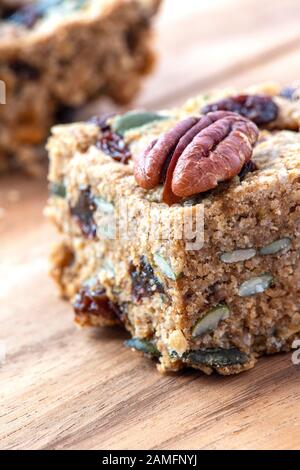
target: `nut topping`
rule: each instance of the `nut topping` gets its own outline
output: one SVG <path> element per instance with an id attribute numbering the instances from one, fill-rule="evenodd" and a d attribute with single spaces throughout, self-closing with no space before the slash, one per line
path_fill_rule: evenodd
<path id="1" fill-rule="evenodd" d="M 182 137 L 198 122 L 198 118 L 191 117 L 179 122 L 170 130 L 163 135 L 157 140 L 152 141 L 141 156 L 135 163 L 135 178 L 140 186 L 145 189 L 152 189 L 159 184 L 163 168 L 169 158 L 169 155 L 173 154 L 177 144 Z"/>
<path id="2" fill-rule="evenodd" d="M 152 189 L 159 184 L 166 173 L 163 197 L 163 201 L 170 205 L 183 198 L 207 191 L 216 187 L 219 182 L 227 180 L 239 174 L 244 165 L 251 159 L 253 147 L 258 137 L 258 130 L 254 123 L 236 113 L 217 111 L 202 117 L 189 117 L 179 122 L 170 130 L 158 139 L 153 141 L 144 152 L 135 161 L 135 177 L 138 184 L 145 189 Z"/>

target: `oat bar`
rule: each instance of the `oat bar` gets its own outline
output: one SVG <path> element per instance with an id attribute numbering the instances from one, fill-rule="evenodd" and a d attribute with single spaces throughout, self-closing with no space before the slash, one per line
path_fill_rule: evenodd
<path id="1" fill-rule="evenodd" d="M 290 350 L 294 341 L 300 334 L 300 164 L 299 103 L 296 90 L 292 92 L 275 85 L 265 85 L 241 91 L 233 90 L 214 91 L 192 99 L 179 108 L 155 112 L 133 111 L 121 116 L 97 118 L 90 122 L 55 127 L 48 145 L 50 160 L 49 182 L 51 194 L 46 212 L 63 237 L 52 253 L 52 275 L 58 283 L 62 295 L 73 302 L 76 323 L 81 326 L 123 324 L 131 335 L 126 345 L 153 357 L 162 371 L 191 367 L 210 373 L 215 370 L 221 374 L 235 374 L 253 367 L 259 356 Z M 182 221 L 191 222 L 190 231 L 181 231 Z"/>

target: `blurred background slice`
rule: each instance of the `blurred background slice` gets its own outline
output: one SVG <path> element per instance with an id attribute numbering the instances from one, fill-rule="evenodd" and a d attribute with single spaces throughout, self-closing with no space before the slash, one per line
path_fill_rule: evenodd
<path id="1" fill-rule="evenodd" d="M 58 122 L 70 121 L 75 113 L 82 105 L 99 96 L 107 96 L 117 103 L 129 103 L 139 91 L 143 77 L 152 71 L 155 60 L 152 44 L 152 20 L 160 4 L 160 0 L 37 0 L 22 7 L 17 5 L 7 8 L 7 0 L 0 0 L 2 7 L 2 21 L 0 20 L 0 80 L 6 84 L 6 105 L 0 106 L 0 169 L 22 167 L 32 172 L 36 162 L 43 153 L 43 148 L 51 126 Z"/>

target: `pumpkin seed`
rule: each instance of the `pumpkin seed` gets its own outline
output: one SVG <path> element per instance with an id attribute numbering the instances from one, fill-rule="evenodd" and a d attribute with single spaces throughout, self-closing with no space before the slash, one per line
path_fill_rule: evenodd
<path id="1" fill-rule="evenodd" d="M 160 272 L 168 278 L 174 281 L 176 281 L 181 275 L 181 273 L 175 273 L 172 268 L 170 264 L 160 253 L 156 252 L 153 256 L 154 261 Z"/>
<path id="2" fill-rule="evenodd" d="M 256 277 L 255 277 L 244 282 L 239 288 L 238 292 L 240 297 L 252 296 L 257 294 L 262 293 L 272 285 L 273 281 L 273 277 L 271 274 L 265 273 L 260 276 Z"/>
<path id="3" fill-rule="evenodd" d="M 203 365 L 213 367 L 224 367 L 233 365 L 242 364 L 246 363 L 249 357 L 244 353 L 235 348 L 226 349 L 218 348 L 215 349 L 197 350 L 190 351 L 184 355 L 184 360 L 188 363 L 192 365 Z"/>
<path id="4" fill-rule="evenodd" d="M 151 122 L 168 119 L 168 117 L 154 112 L 144 111 L 131 111 L 127 113 L 116 117 L 112 123 L 112 127 L 114 131 L 122 135 L 124 135 L 128 130 L 140 127 L 147 124 Z"/>
<path id="5" fill-rule="evenodd" d="M 229 317 L 230 313 L 230 310 L 226 304 L 219 304 L 207 312 L 203 317 L 198 320 L 193 328 L 192 332 L 192 336 L 195 337 L 203 336 L 205 334 L 216 329 L 219 323 L 223 320 Z"/>
<path id="6" fill-rule="evenodd" d="M 124 345 L 129 348 L 135 349 L 135 350 L 143 352 L 145 354 L 151 355 L 153 357 L 160 357 L 161 354 L 153 343 L 153 342 L 147 340 L 141 339 L 137 337 L 134 337 L 124 342 Z"/>
<path id="7" fill-rule="evenodd" d="M 231 252 L 223 253 L 220 257 L 221 261 L 228 264 L 231 263 L 235 263 L 248 260 L 252 258 L 256 255 L 256 250 L 252 248 L 248 249 L 238 249 Z"/>
<path id="8" fill-rule="evenodd" d="M 263 247 L 258 252 L 262 255 L 271 255 L 287 249 L 291 246 L 291 240 L 288 238 L 284 238 L 277 240 Z"/>
<path id="9" fill-rule="evenodd" d="M 66 188 L 63 182 L 59 183 L 51 183 L 50 186 L 50 194 L 58 197 L 65 198 L 66 196 Z"/>

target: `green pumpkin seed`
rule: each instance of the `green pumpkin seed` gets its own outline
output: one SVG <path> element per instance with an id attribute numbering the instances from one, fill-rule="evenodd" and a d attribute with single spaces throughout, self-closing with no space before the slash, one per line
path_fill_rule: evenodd
<path id="1" fill-rule="evenodd" d="M 160 272 L 168 278 L 174 281 L 176 281 L 181 275 L 181 273 L 175 273 L 172 268 L 170 264 L 161 254 L 157 252 L 153 256 L 154 261 Z"/>
<path id="2" fill-rule="evenodd" d="M 156 347 L 151 341 L 149 341 L 135 337 L 124 342 L 124 345 L 129 348 L 135 349 L 135 350 L 143 352 L 145 354 L 151 355 L 153 357 L 160 357 L 161 354 Z"/>
<path id="3" fill-rule="evenodd" d="M 216 306 L 207 312 L 202 318 L 198 320 L 193 328 L 192 332 L 192 336 L 195 337 L 203 336 L 205 334 L 212 331 L 217 328 L 218 324 L 223 320 L 228 318 L 230 314 L 230 310 L 227 305 L 221 304 Z"/>
<path id="4" fill-rule="evenodd" d="M 248 356 L 244 353 L 235 348 L 226 349 L 218 348 L 215 349 L 198 350 L 190 351 L 184 355 L 184 359 L 188 364 L 195 365 L 203 365 L 213 367 L 223 367 L 241 364 L 245 364 L 248 360 Z"/>
<path id="5" fill-rule="evenodd" d="M 265 255 L 272 255 L 287 249 L 291 246 L 291 239 L 287 238 L 284 238 L 277 240 L 263 247 L 259 250 L 259 253 L 264 256 Z"/>
<path id="6" fill-rule="evenodd" d="M 51 183 L 50 186 L 50 194 L 61 198 L 65 198 L 66 196 L 66 186 L 63 184 L 65 183 Z"/>
<path id="7" fill-rule="evenodd" d="M 256 255 L 256 250 L 251 248 L 252 249 L 241 249 L 235 250 L 231 252 L 223 253 L 220 257 L 221 261 L 228 264 L 233 263 L 235 263 L 248 260 L 252 258 Z"/>
<path id="8" fill-rule="evenodd" d="M 117 116 L 112 123 L 112 127 L 114 131 L 122 135 L 129 130 L 137 128 L 145 125 L 151 122 L 163 120 L 168 119 L 168 117 L 154 112 L 142 111 L 131 111 L 123 115 Z"/>
<path id="9" fill-rule="evenodd" d="M 274 280 L 272 275 L 267 273 L 265 273 L 260 276 L 256 277 L 253 278 L 246 281 L 240 286 L 238 291 L 239 295 L 239 296 L 243 297 L 252 296 L 257 294 L 262 293 L 272 285 Z"/>

